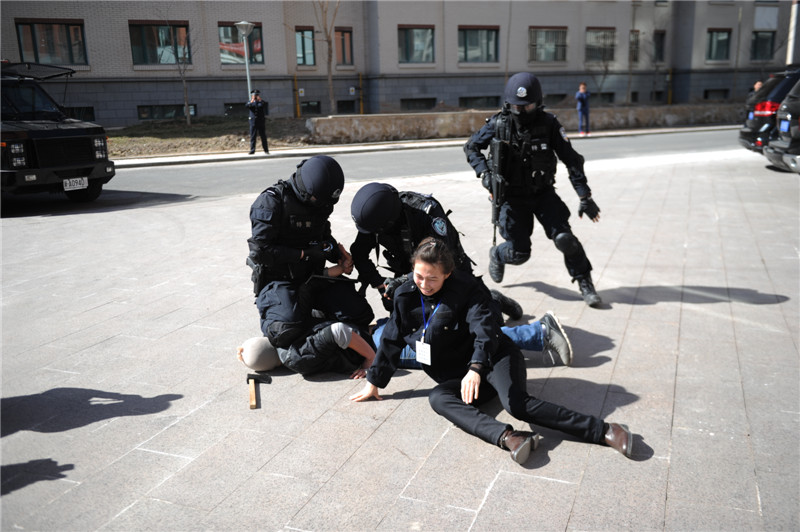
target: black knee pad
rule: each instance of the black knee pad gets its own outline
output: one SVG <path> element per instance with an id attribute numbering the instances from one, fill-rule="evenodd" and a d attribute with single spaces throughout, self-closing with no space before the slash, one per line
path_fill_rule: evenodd
<path id="1" fill-rule="evenodd" d="M 564 232 L 556 235 L 553 240 L 555 245 L 563 254 L 568 256 L 573 255 L 579 252 L 581 248 L 580 242 L 578 240 L 571 232 Z"/>

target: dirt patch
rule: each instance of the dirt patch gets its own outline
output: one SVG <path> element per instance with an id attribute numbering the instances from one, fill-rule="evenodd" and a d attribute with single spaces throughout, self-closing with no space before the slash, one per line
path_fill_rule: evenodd
<path id="1" fill-rule="evenodd" d="M 188 125 L 182 120 L 173 120 L 153 121 L 117 130 L 108 131 L 110 159 L 116 159 L 203 153 L 236 152 L 249 150 L 249 132 L 247 119 L 211 118 L 201 118 Z M 294 147 L 309 145 L 309 134 L 305 126 L 305 118 L 281 118 L 267 120 L 267 136 L 270 147 Z M 256 148 L 261 149 L 260 140 Z"/>

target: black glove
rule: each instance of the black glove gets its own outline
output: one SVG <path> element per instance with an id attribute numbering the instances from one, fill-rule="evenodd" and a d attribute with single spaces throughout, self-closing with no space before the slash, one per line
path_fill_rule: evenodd
<path id="1" fill-rule="evenodd" d="M 599 208 L 590 195 L 586 197 L 581 199 L 578 213 L 581 218 L 585 212 L 590 220 L 594 220 L 598 218 L 600 212 Z"/>
<path id="2" fill-rule="evenodd" d="M 491 192 L 492 190 L 492 175 L 490 171 L 485 171 L 478 176 L 481 180 L 482 184 L 484 188 Z"/>
<path id="3" fill-rule="evenodd" d="M 302 260 L 307 261 L 321 261 L 325 259 L 325 253 L 322 244 L 316 244 L 302 250 Z"/>
<path id="4" fill-rule="evenodd" d="M 396 289 L 404 283 L 406 282 L 408 276 L 404 275 L 396 278 L 389 278 L 385 279 L 384 283 L 385 287 L 385 291 L 383 297 L 391 300 Z"/>

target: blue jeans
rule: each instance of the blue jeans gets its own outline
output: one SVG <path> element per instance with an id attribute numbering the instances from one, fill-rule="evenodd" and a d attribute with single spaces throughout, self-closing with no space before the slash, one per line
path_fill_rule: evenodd
<path id="1" fill-rule="evenodd" d="M 583 110 L 578 110 L 579 120 L 579 133 L 587 133 L 590 131 L 589 122 L 589 109 Z"/>

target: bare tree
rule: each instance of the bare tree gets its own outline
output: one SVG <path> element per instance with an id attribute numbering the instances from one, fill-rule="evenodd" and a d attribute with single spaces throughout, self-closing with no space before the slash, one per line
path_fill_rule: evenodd
<path id="1" fill-rule="evenodd" d="M 173 56 L 176 69 L 182 84 L 183 100 L 183 105 L 186 124 L 191 126 L 191 117 L 188 91 L 187 74 L 188 69 L 191 64 L 191 60 L 195 50 L 192 44 L 191 34 L 191 30 L 187 23 L 185 31 L 178 31 L 183 29 L 175 25 L 166 17 L 159 13 L 160 17 L 168 29 L 169 46 L 163 45 L 159 46 L 158 60 L 159 64 L 169 63 L 169 56 Z"/>
<path id="2" fill-rule="evenodd" d="M 327 48 L 326 58 L 327 72 L 327 79 L 329 98 L 330 113 L 335 114 L 335 95 L 333 83 L 333 74 L 332 70 L 333 58 L 335 28 L 334 24 L 340 4 L 340 0 L 336 0 L 330 18 L 328 17 L 331 5 L 330 0 L 314 0 L 313 4 L 315 17 L 318 25 L 321 27 Z"/>
<path id="3" fill-rule="evenodd" d="M 595 49 L 591 58 L 587 57 L 585 61 L 585 67 L 598 89 L 598 93 L 602 94 L 603 87 L 611 71 L 611 66 L 614 61 L 615 45 L 615 32 L 603 31 L 592 45 Z M 587 49 L 587 56 L 589 55 Z"/>

